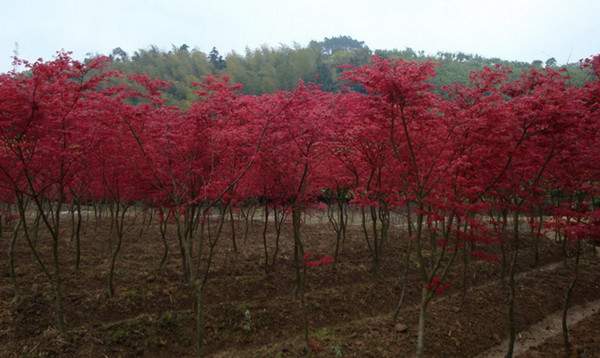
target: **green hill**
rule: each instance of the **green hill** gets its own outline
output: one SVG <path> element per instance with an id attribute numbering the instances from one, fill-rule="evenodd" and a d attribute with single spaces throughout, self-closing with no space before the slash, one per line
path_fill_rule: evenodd
<path id="1" fill-rule="evenodd" d="M 312 41 L 306 46 L 299 45 L 272 47 L 265 46 L 254 49 L 247 48 L 244 54 L 232 52 L 223 57 L 215 48 L 208 54 L 185 45 L 178 47 L 174 46 L 169 50 L 161 50 L 155 46 L 135 51 L 131 56 L 120 48 L 116 48 L 109 54 L 114 60 L 114 67 L 127 73 L 142 73 L 171 82 L 173 86 L 168 90 L 167 96 L 170 103 L 184 106 L 194 98 L 192 83 L 201 81 L 204 76 L 210 74 L 228 74 L 234 82 L 243 83 L 245 93 L 255 94 L 293 88 L 299 80 L 320 85 L 324 90 L 335 91 L 341 87 L 337 79 L 342 70 L 338 67 L 345 64 L 360 65 L 367 63 L 372 55 L 376 55 L 387 58 L 399 58 L 418 61 L 431 60 L 439 63 L 435 84 L 441 86 L 456 82 L 466 82 L 471 71 L 498 64 L 512 67 L 514 76 L 526 69 L 545 66 L 566 68 L 574 83 L 579 84 L 585 82 L 585 73 L 579 69 L 579 63 L 558 66 L 553 58 L 544 61 L 538 60 L 531 63 L 504 60 L 497 58 L 487 58 L 472 54 L 439 52 L 433 55 L 407 48 L 403 50 L 372 50 L 363 42 L 347 36 L 339 36 L 317 41 Z"/>

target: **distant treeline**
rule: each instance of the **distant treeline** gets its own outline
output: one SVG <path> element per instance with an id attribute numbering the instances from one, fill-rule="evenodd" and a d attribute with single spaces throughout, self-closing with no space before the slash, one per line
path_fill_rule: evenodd
<path id="1" fill-rule="evenodd" d="M 466 83 L 471 71 L 498 64 L 512 67 L 515 78 L 522 70 L 534 67 L 564 67 L 576 85 L 585 82 L 585 72 L 581 71 L 578 63 L 559 66 L 554 58 L 544 60 L 536 60 L 531 63 L 490 58 L 460 52 L 456 53 L 442 52 L 432 55 L 409 48 L 402 50 L 371 50 L 363 41 L 359 41 L 348 36 L 339 36 L 317 41 L 312 41 L 305 47 L 295 44 L 291 46 L 282 45 L 276 48 L 265 46 L 255 49 L 247 48 L 245 54 L 232 52 L 223 57 L 215 48 L 208 54 L 186 45 L 174 46 L 166 52 L 155 46 L 138 50 L 130 55 L 120 48 L 116 48 L 108 55 L 114 59 L 114 67 L 126 73 L 142 73 L 171 82 L 172 86 L 167 93 L 169 103 L 185 106 L 194 98 L 192 83 L 201 81 L 204 76 L 210 74 L 228 74 L 233 81 L 244 84 L 244 93 L 257 94 L 275 91 L 279 89 L 290 90 L 300 81 L 317 84 L 323 89 L 329 91 L 339 90 L 342 85 L 338 80 L 339 74 L 343 71 L 339 66 L 348 64 L 357 66 L 368 63 L 372 55 L 388 58 L 397 58 L 420 61 L 430 60 L 438 62 L 437 75 L 434 81 L 437 86 L 442 86 L 457 82 Z"/>

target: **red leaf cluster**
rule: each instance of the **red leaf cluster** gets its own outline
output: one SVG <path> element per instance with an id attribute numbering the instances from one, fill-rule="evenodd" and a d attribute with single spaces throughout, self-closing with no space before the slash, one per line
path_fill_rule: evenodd
<path id="1" fill-rule="evenodd" d="M 322 256 L 319 258 L 311 253 L 308 252 L 303 255 L 304 265 L 307 267 L 314 267 L 325 266 L 330 265 L 334 263 L 334 259 L 332 256 L 326 255 Z"/>

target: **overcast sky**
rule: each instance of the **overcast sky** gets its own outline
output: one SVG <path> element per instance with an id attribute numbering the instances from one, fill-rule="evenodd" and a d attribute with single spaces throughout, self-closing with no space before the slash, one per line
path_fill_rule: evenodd
<path id="1" fill-rule="evenodd" d="M 529 61 L 554 57 L 561 63 L 572 61 L 600 52 L 600 0 L 410 0 L 342 0 L 236 0 L 95 0 L 0 0 L 2 4 L 0 15 L 0 71 L 8 71 L 17 42 L 19 57 L 34 60 L 40 57 L 51 58 L 56 51 L 62 49 L 73 51 L 76 58 L 83 58 L 86 53 L 107 53 L 117 46 L 128 52 L 154 44 L 164 49 L 184 43 L 207 52 L 215 45 L 222 54 L 234 50 L 239 52 L 265 44 L 272 46 L 296 42 L 305 46 L 310 40 L 339 35 L 349 35 L 365 42 L 372 49 L 409 47 L 429 53 L 444 51 L 475 53 L 488 57 Z"/>

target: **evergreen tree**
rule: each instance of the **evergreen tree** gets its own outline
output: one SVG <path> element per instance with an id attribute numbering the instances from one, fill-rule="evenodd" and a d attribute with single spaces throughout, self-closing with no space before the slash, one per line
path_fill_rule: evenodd
<path id="1" fill-rule="evenodd" d="M 208 56 L 209 61 L 213 66 L 216 70 L 222 70 L 226 67 L 226 63 L 222 56 L 221 56 L 216 48 L 214 46 Z"/>

